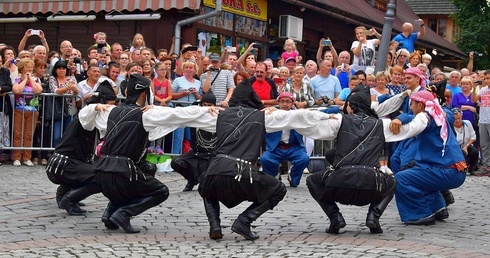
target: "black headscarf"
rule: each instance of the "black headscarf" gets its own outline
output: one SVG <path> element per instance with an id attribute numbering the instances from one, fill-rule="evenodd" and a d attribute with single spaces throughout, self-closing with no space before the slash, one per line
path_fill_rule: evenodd
<path id="1" fill-rule="evenodd" d="M 237 86 L 233 92 L 231 99 L 229 101 L 229 106 L 232 107 L 237 106 L 253 108 L 258 109 L 263 109 L 263 104 L 258 96 L 253 89 L 251 83 L 249 79 L 245 79 Z"/>
<path id="2" fill-rule="evenodd" d="M 443 106 L 447 104 L 446 101 L 445 93 L 447 82 L 447 80 L 443 80 L 438 82 L 433 83 L 431 82 L 427 87 L 426 85 L 426 90 L 427 90 L 435 94 L 439 101 L 439 103 L 442 107 Z"/>
<path id="3" fill-rule="evenodd" d="M 126 89 L 126 99 L 125 103 L 128 104 L 135 104 L 139 97 L 140 97 L 141 93 L 146 92 L 147 102 L 150 103 L 150 96 L 151 98 L 150 89 L 150 82 L 147 78 L 142 75 L 136 74 L 131 74 L 128 80 L 127 86 Z"/>
<path id="4" fill-rule="evenodd" d="M 213 103 L 215 106 L 216 102 L 216 98 L 214 94 L 210 89 L 209 91 L 205 93 L 202 97 L 200 101 L 200 103 L 206 102 L 207 103 Z"/>
<path id="5" fill-rule="evenodd" d="M 107 103 L 107 100 L 116 100 L 117 98 L 116 94 L 115 94 L 111 84 L 110 84 L 108 80 L 103 80 L 105 81 L 101 82 L 95 91 L 92 95 L 92 97 L 86 101 L 86 104 L 100 103 L 104 104 Z"/>
<path id="6" fill-rule="evenodd" d="M 377 118 L 378 118 L 377 114 L 376 113 L 371 107 L 371 97 L 369 87 L 360 84 L 354 89 L 348 97 L 345 102 L 344 108 L 343 112 L 347 112 L 347 105 L 349 105 L 355 114 L 356 113 L 361 112 L 365 113 L 370 116 Z"/>

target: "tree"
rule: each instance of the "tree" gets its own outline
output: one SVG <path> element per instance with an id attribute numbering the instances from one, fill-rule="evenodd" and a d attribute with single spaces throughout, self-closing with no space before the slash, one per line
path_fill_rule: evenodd
<path id="1" fill-rule="evenodd" d="M 474 50 L 482 55 L 475 55 L 474 64 L 474 70 L 479 69 L 490 69 L 490 1 L 486 0 L 451 0 L 458 10 L 455 14 L 450 16 L 455 19 L 456 25 L 459 29 L 459 33 L 456 33 L 456 44 L 460 49 L 466 53 Z"/>

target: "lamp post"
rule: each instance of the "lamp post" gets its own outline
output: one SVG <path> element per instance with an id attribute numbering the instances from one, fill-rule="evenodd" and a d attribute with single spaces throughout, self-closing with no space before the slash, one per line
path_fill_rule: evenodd
<path id="1" fill-rule="evenodd" d="M 376 72 L 380 71 L 384 71 L 386 68 L 386 59 L 388 52 L 390 42 L 391 38 L 392 28 L 394 20 L 396 7 L 395 2 L 397 0 L 391 0 L 387 6 L 387 10 L 384 19 L 384 23 L 383 27 L 381 43 L 378 52 L 375 69 Z"/>

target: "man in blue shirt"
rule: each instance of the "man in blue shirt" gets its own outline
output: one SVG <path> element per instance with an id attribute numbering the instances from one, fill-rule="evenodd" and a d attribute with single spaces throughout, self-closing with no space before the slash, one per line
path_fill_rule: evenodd
<path id="1" fill-rule="evenodd" d="M 420 29 L 419 32 L 413 32 L 413 26 L 410 22 L 405 22 L 402 26 L 402 32 L 394 37 L 393 41 L 399 42 L 398 49 L 404 48 L 408 50 L 411 54 L 415 49 L 414 45 L 416 40 L 421 37 L 425 35 L 425 23 L 420 18 L 418 21 L 420 25 Z"/>

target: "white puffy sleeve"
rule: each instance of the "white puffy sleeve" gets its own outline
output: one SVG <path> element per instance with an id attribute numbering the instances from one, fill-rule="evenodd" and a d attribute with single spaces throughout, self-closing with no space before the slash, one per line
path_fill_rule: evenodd
<path id="1" fill-rule="evenodd" d="M 400 141 L 417 135 L 423 131 L 427 127 L 429 122 L 429 118 L 425 112 L 421 112 L 417 114 L 411 122 L 402 126 L 400 133 L 395 135 L 390 131 L 389 126 L 392 120 L 385 119 L 381 119 L 383 123 L 385 139 L 386 142 L 391 142 Z"/>
<path id="2" fill-rule="evenodd" d="M 393 96 L 382 103 L 377 102 L 373 101 L 371 105 L 371 107 L 375 110 L 379 117 L 383 117 L 388 115 L 400 109 L 400 108 L 404 101 L 405 97 L 402 92 L 398 94 Z"/>
<path id="3" fill-rule="evenodd" d="M 216 126 L 217 116 L 209 114 L 209 108 L 205 107 L 192 106 L 172 108 L 166 107 L 156 106 L 143 114 L 143 125 L 146 131 L 150 132 L 150 140 L 162 137 L 180 127 L 193 127 L 202 129 L 211 132 L 216 132 Z"/>
<path id="4" fill-rule="evenodd" d="M 115 106 L 110 107 L 107 111 L 96 111 L 95 108 L 97 104 L 90 104 L 81 109 L 79 113 L 79 120 L 82 126 L 86 130 L 91 131 L 95 128 L 99 129 L 100 134 L 100 138 L 104 137 L 107 129 L 107 123 L 110 112 Z"/>
<path id="5" fill-rule="evenodd" d="M 298 110 L 293 110 L 289 111 L 279 110 L 272 112 L 271 114 L 265 115 L 265 124 L 267 133 L 284 130 L 293 129 L 303 135 L 314 139 L 325 140 L 330 140 L 336 137 L 341 124 L 342 115 L 338 114 L 327 114 L 322 112 L 303 109 Z"/>

